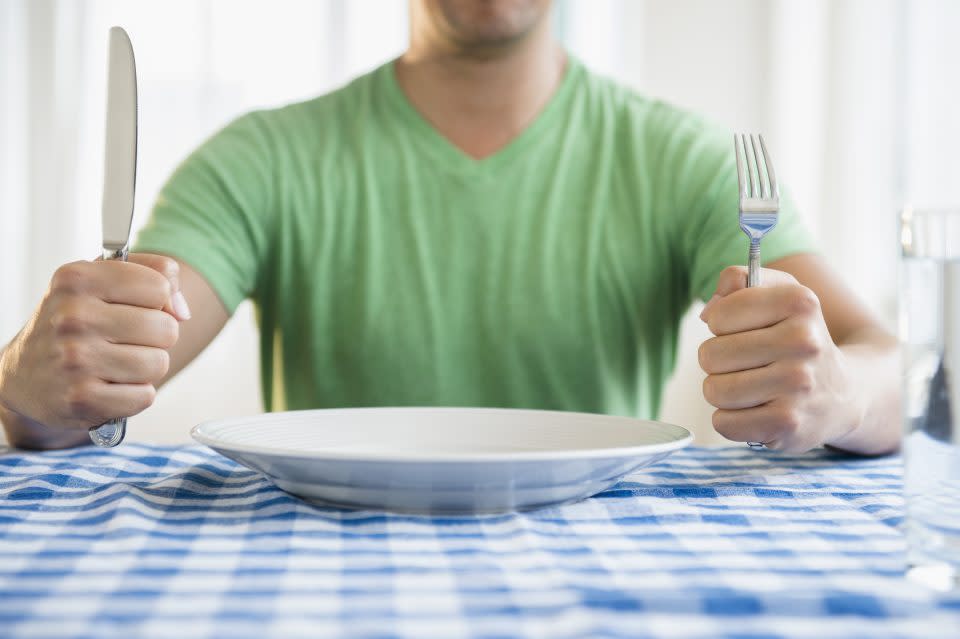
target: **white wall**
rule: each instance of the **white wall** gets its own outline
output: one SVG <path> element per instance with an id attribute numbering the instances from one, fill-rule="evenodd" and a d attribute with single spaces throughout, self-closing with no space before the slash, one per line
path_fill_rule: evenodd
<path id="1" fill-rule="evenodd" d="M 9 310 L 0 314 L 0 343 L 14 334 L 22 322 L 21 302 L 26 296 L 27 282 L 22 269 L 26 259 L 27 213 L 27 172 L 23 162 L 27 136 L 25 124 L 27 120 L 27 67 L 16 56 L 0 54 L 0 157 L 0 255 L 0 298 Z M 0 3 L 0 42 L 21 50 L 25 48 L 25 34 L 18 27 L 21 23 L 20 16 L 22 7 L 17 3 Z"/>

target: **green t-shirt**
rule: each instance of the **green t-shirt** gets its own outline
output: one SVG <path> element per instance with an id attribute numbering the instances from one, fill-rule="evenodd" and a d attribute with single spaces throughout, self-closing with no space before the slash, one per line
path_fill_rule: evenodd
<path id="1" fill-rule="evenodd" d="M 560 86 L 537 119 L 504 149 L 480 161 L 465 155 L 433 129 L 404 97 L 389 63 L 327 95 L 306 102 L 243 116 L 209 139 L 180 166 L 163 189 L 147 226 L 141 231 L 135 250 L 168 254 L 186 262 L 206 278 L 231 313 L 246 298 L 253 299 L 259 324 L 263 390 L 267 410 L 357 406 L 448 405 L 554 409 L 654 417 L 676 356 L 679 321 L 694 297 L 709 298 L 722 268 L 746 262 L 748 244 L 738 225 L 737 181 L 730 134 L 672 106 L 640 96 L 592 73 L 572 57 Z M 762 243 L 766 261 L 814 248 L 789 201 L 776 228 Z"/>

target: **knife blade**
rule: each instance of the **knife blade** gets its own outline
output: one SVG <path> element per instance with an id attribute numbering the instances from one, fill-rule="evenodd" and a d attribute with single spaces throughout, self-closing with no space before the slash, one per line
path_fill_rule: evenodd
<path id="1" fill-rule="evenodd" d="M 135 63 L 131 41 L 123 28 L 114 25 L 109 32 L 108 80 L 104 161 L 104 180 L 102 206 L 102 243 L 104 260 L 126 260 L 134 205 L 137 151 L 137 85 Z M 122 416 L 90 429 L 88 434 L 95 445 L 106 447 L 115 446 L 121 442 L 125 434 L 127 420 Z"/>

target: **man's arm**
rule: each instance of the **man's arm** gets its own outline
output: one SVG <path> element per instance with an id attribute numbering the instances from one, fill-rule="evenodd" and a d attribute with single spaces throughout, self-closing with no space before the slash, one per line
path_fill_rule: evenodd
<path id="1" fill-rule="evenodd" d="M 12 446 L 37 449 L 64 448 L 89 443 L 87 429 L 112 417 L 134 415 L 152 404 L 157 388 L 188 364 L 219 333 L 229 316 L 210 284 L 192 268 L 167 257 L 131 254 L 131 262 L 147 269 L 127 268 L 131 265 L 103 263 L 78 263 L 61 268 L 30 322 L 0 353 L 0 421 Z M 178 289 L 183 294 L 189 309 L 179 309 L 170 301 Z"/>
<path id="2" fill-rule="evenodd" d="M 897 342 L 873 317 L 818 256 L 803 254 L 780 259 L 764 269 L 762 287 L 747 289 L 744 267 L 728 267 L 721 276 L 716 295 L 700 315 L 715 335 L 700 347 L 700 364 L 708 375 L 704 383 L 704 397 L 718 409 L 713 415 L 714 428 L 734 441 L 763 441 L 773 448 L 799 453 L 822 444 L 861 454 L 884 454 L 897 449 L 900 437 L 899 385 Z"/>
<path id="3" fill-rule="evenodd" d="M 169 350 L 170 362 L 168 371 L 158 383 L 157 389 L 192 362 L 213 340 L 224 327 L 230 316 L 219 297 L 205 278 L 185 263 L 178 261 L 180 272 L 180 287 L 192 312 L 191 320 L 181 325 L 179 341 Z"/>

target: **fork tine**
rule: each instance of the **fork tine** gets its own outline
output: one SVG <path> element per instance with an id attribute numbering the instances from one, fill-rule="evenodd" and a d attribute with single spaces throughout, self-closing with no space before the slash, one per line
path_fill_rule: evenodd
<path id="1" fill-rule="evenodd" d="M 769 157 L 762 134 L 760 134 L 759 139 L 762 152 L 764 158 L 765 166 L 769 182 L 769 187 L 773 198 L 779 198 L 779 191 L 773 165 Z"/>
<path id="2" fill-rule="evenodd" d="M 761 183 L 759 177 L 759 170 L 755 153 L 753 148 L 746 134 L 742 134 L 742 140 L 744 147 L 747 175 L 749 179 L 749 190 L 748 197 L 753 198 L 757 198 L 761 197 Z"/>
<path id="3" fill-rule="evenodd" d="M 768 175 L 765 175 L 766 171 L 766 156 L 762 155 L 756 134 L 750 134 L 750 140 L 755 161 L 756 159 L 757 183 L 757 188 L 755 197 L 758 197 L 766 199 L 771 197 Z"/>
<path id="4" fill-rule="evenodd" d="M 748 197 L 747 188 L 747 184 L 745 176 L 746 171 L 742 135 L 734 133 L 734 142 L 736 158 L 738 183 L 741 198 Z"/>

